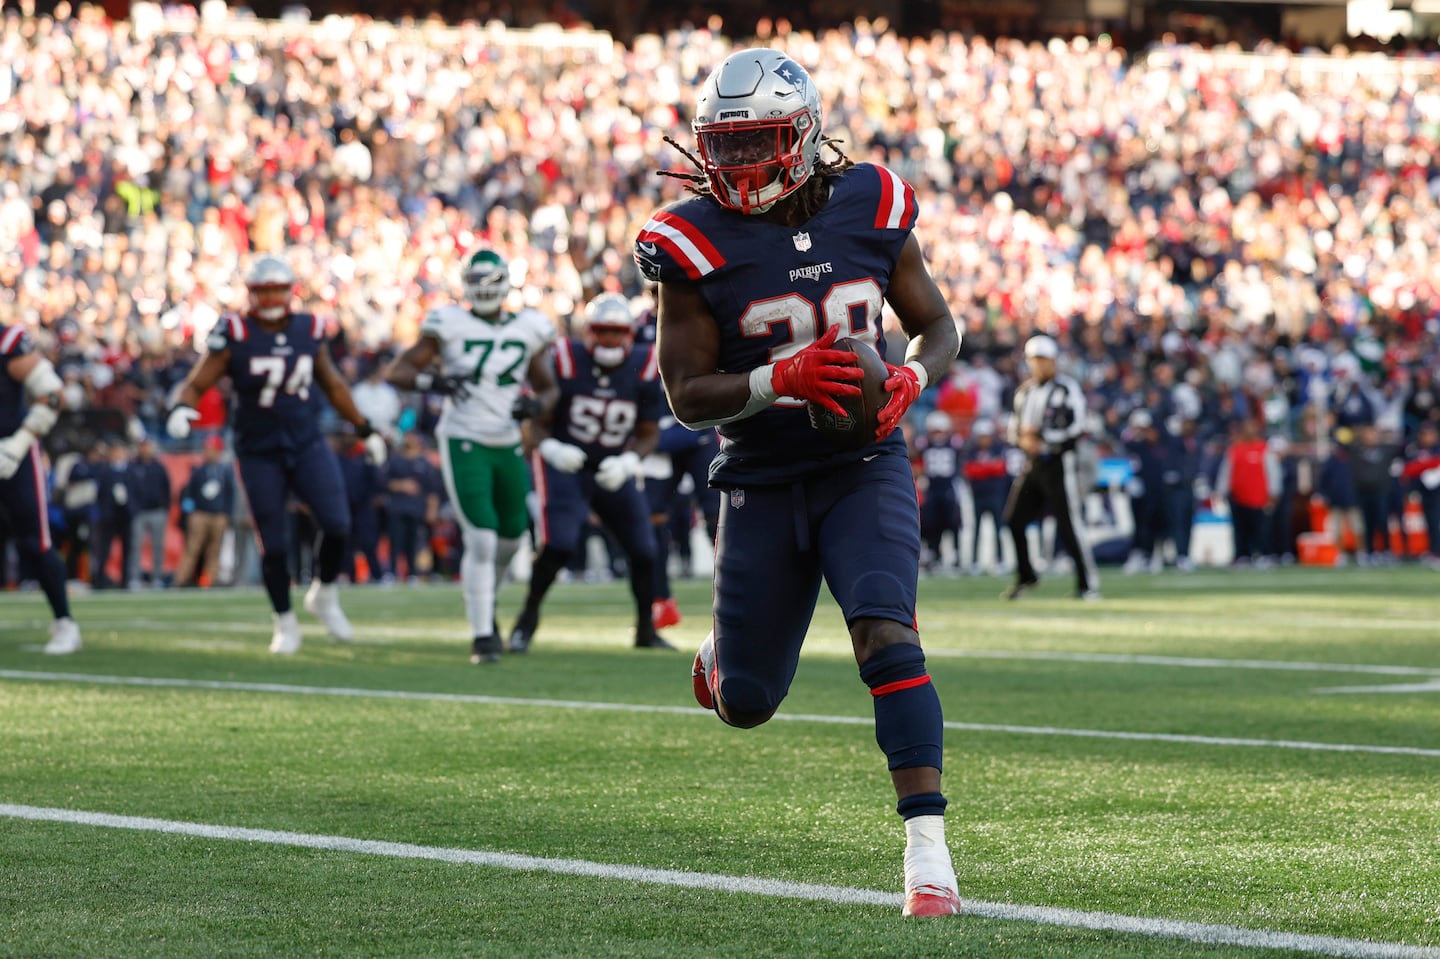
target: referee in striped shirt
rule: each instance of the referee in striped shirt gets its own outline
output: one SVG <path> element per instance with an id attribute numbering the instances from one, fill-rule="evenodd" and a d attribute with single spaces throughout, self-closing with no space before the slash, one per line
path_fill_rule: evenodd
<path id="1" fill-rule="evenodd" d="M 1041 334 L 1030 337 L 1023 351 L 1032 375 L 1016 390 L 1009 440 L 1028 455 L 1024 469 L 1011 491 L 1004 518 L 1014 543 L 1017 561 L 1015 582 L 1002 596 L 1012 600 L 1038 584 L 1026 537 L 1026 526 L 1040 519 L 1047 510 L 1055 516 L 1059 537 L 1075 563 L 1077 599 L 1099 600 L 1098 576 L 1082 521 L 1082 494 L 1077 479 L 1077 443 L 1084 431 L 1086 401 L 1080 385 L 1071 377 L 1057 373 L 1058 344 L 1051 337 Z"/>

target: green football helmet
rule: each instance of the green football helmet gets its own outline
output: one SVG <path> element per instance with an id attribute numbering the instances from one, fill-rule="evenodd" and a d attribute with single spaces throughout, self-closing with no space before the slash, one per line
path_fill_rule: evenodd
<path id="1" fill-rule="evenodd" d="M 510 277 L 508 263 L 494 251 L 487 248 L 482 248 L 468 254 L 462 270 L 462 284 L 464 293 L 470 304 L 472 312 L 481 316 L 492 316 L 499 312 L 510 290 Z"/>

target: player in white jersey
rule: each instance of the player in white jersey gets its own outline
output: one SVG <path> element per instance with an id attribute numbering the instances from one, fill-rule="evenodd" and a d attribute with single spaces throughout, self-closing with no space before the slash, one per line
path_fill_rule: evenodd
<path id="1" fill-rule="evenodd" d="M 472 634 L 471 663 L 498 662 L 501 646 L 494 629 L 497 578 L 508 566 L 529 523 L 530 472 L 521 450 L 520 420 L 549 412 L 559 394 L 546 353 L 557 332 L 551 320 L 533 308 L 511 313 L 502 307 L 510 288 L 508 263 L 488 248 L 469 254 L 461 274 L 467 305 L 447 305 L 430 310 L 423 319 L 420 339 L 392 363 L 385 376 L 396 388 L 443 394 L 446 398 L 436 432 L 446 489 L 463 529 L 462 585 Z M 534 395 L 522 393 L 527 381 Z"/>

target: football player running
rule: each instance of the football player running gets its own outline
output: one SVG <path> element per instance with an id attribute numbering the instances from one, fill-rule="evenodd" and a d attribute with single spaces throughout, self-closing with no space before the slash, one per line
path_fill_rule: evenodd
<path id="1" fill-rule="evenodd" d="M 199 397 L 228 374 L 234 387 L 234 445 L 241 479 L 261 544 L 261 575 L 275 615 L 270 652 L 288 656 L 300 650 L 302 635 L 291 602 L 288 557 L 292 545 L 286 499 L 292 494 L 308 507 L 321 533 L 316 552 L 317 572 L 303 603 L 336 641 L 351 642 L 354 630 L 339 604 L 336 580 L 343 564 L 351 517 L 338 461 L 320 427 L 319 388 L 341 418 L 354 426 L 373 461 L 384 462 L 387 445 L 357 408 L 331 357 L 322 318 L 290 310 L 297 278 L 284 258 L 267 254 L 256 258 L 245 279 L 250 298 L 247 313 L 222 315 L 207 339 L 207 351 L 181 385 L 167 420 L 167 432 L 177 440 L 189 437 Z"/>
<path id="2" fill-rule="evenodd" d="M 625 553 L 636 610 L 635 647 L 673 649 L 657 632 L 652 621 L 656 551 L 647 502 L 635 481 L 641 472 L 641 459 L 656 449 L 663 402 L 653 346 L 635 347 L 635 319 L 624 296 L 607 292 L 590 301 L 580 322 L 580 337 L 557 341 L 553 358 L 559 394 L 551 417 L 536 421 L 538 443 L 534 473 L 540 506 L 539 537 L 542 544 L 533 567 L 524 607 L 509 636 L 509 651 L 525 653 L 534 639 L 543 599 L 561 569 L 566 567 L 581 546 L 583 526 L 592 510 L 614 535 Z"/>
<path id="3" fill-rule="evenodd" d="M 55 549 L 50 534 L 45 482 L 39 442 L 56 424 L 62 382 L 49 360 L 39 354 L 24 327 L 0 323 L 0 525 L 17 545 L 22 562 L 29 561 L 54 616 L 44 652 L 53 655 L 72 654 L 81 648 L 81 634 L 69 611 L 65 564 Z"/>
<path id="4" fill-rule="evenodd" d="M 906 836 L 904 915 L 947 915 L 962 909 L 944 831 L 941 783 L 943 720 L 915 624 L 920 545 L 917 498 L 905 443 L 896 426 L 924 387 L 946 375 L 958 351 L 958 334 L 947 305 L 931 277 L 914 234 L 916 204 L 912 188 L 888 168 L 851 162 L 821 135 L 821 98 L 808 72 L 779 50 L 749 49 L 732 54 L 704 81 L 691 124 L 698 142 L 700 175 L 684 174 L 698 195 L 662 208 L 640 229 L 634 255 L 645 277 L 659 282 L 658 343 L 661 379 L 677 419 L 693 428 L 718 425 L 723 444 L 710 470 L 710 484 L 724 491 L 717 546 L 712 632 L 702 644 L 693 668 L 696 699 L 730 725 L 749 729 L 771 719 L 790 687 L 823 578 L 844 612 L 861 678 L 874 698 L 876 740 L 887 756 Z M 842 414 L 838 399 L 856 394 L 862 375 L 852 353 L 830 349 L 840 335 L 863 339 L 887 353 L 880 312 L 887 301 L 908 340 L 904 365 L 889 367 L 888 398 L 873 442 L 857 451 L 810 425 L 806 403 Z M 819 157 L 827 144 L 837 156 L 828 163 Z"/>
<path id="5" fill-rule="evenodd" d="M 503 307 L 511 286 L 508 263 L 492 250 L 479 248 L 465 259 L 461 276 L 466 305 L 446 305 L 428 311 L 422 323 L 420 338 L 392 363 L 385 376 L 396 388 L 441 394 L 446 397 L 436 432 L 446 490 L 462 527 L 461 581 L 472 638 L 471 663 L 493 663 L 500 659 L 501 643 L 494 624 L 497 584 L 517 550 L 531 519 L 526 501 L 531 491 L 529 469 L 521 449 L 520 420 L 547 415 L 559 394 L 545 353 L 557 334 L 552 320 L 533 308 L 510 313 Z M 521 395 L 527 381 L 533 393 Z"/>

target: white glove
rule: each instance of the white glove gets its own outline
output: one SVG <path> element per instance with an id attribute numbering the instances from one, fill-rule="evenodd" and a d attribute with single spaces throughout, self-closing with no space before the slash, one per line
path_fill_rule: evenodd
<path id="1" fill-rule="evenodd" d="M 638 455 L 630 450 L 620 454 L 607 457 L 600 462 L 596 474 L 596 483 L 604 490 L 613 492 L 619 489 L 626 481 L 639 474 L 641 467 L 641 461 Z"/>
<path id="2" fill-rule="evenodd" d="M 538 447 L 539 453 L 543 460 L 554 468 L 565 473 L 576 473 L 586 464 L 587 456 L 583 449 L 563 442 L 551 437 L 541 441 Z"/>
<path id="3" fill-rule="evenodd" d="M 1419 478 L 1422 485 L 1428 490 L 1433 490 L 1440 486 L 1440 467 L 1435 467 L 1420 473 Z"/>
<path id="4" fill-rule="evenodd" d="M 14 476 L 35 442 L 35 437 L 27 430 L 22 428 L 0 441 L 0 480 L 8 479 Z"/>
<path id="5" fill-rule="evenodd" d="M 372 432 L 363 439 L 366 461 L 378 466 L 384 464 L 388 457 L 388 448 L 385 440 L 379 432 Z"/>
<path id="6" fill-rule="evenodd" d="M 174 439 L 185 439 L 191 434 L 191 424 L 199 418 L 200 414 L 192 407 L 182 405 L 174 408 L 170 413 L 167 419 L 166 426 L 167 433 Z"/>

